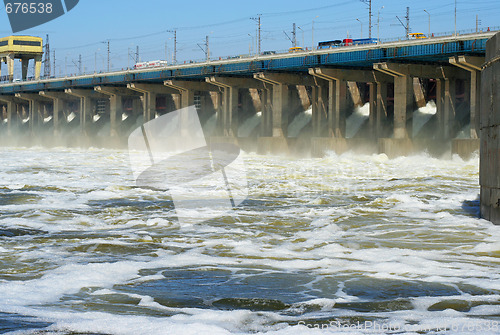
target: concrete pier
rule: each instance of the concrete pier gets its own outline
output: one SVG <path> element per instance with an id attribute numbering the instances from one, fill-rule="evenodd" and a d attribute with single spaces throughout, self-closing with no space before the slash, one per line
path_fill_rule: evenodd
<path id="1" fill-rule="evenodd" d="M 91 145 L 125 145 L 130 131 L 155 118 L 180 108 L 195 106 L 207 139 L 240 144 L 246 150 L 277 154 L 294 154 L 320 156 L 331 150 L 339 154 L 350 150 L 385 153 L 390 157 L 413 154 L 422 149 L 439 156 L 451 151 L 467 158 L 478 148 L 479 116 L 479 87 L 484 80 L 481 73 L 487 39 L 494 33 L 482 34 L 358 46 L 350 48 L 335 48 L 299 53 L 290 53 L 196 63 L 171 65 L 165 67 L 32 81 L 0 85 L 0 107 L 2 111 L 1 135 L 5 138 L 34 135 L 39 127 L 49 140 L 57 144 L 78 144 L 77 138 L 86 138 Z M 433 99 L 436 103 L 437 113 L 417 110 L 427 106 Z M 363 107 L 369 104 L 369 114 Z M 1 61 L 8 61 L 8 54 Z"/>
<path id="2" fill-rule="evenodd" d="M 481 203 L 481 213 L 482 217 L 496 224 L 500 224 L 500 92 L 498 88 L 500 85 L 500 34 L 497 34 L 487 42 L 486 61 L 482 75 L 480 129 L 481 143 L 480 167 Z"/>

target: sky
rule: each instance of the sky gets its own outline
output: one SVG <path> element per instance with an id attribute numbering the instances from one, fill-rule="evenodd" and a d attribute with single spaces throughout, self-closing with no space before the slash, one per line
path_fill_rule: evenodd
<path id="1" fill-rule="evenodd" d="M 320 41 L 350 38 L 368 37 L 368 4 L 360 0 L 318 0 L 314 1 L 278 0 L 227 1 L 223 0 L 204 1 L 184 0 L 144 0 L 140 1 L 118 0 L 80 0 L 79 4 L 68 13 L 52 21 L 32 29 L 23 31 L 16 35 L 50 36 L 50 50 L 56 54 L 56 76 L 77 74 L 80 54 L 82 61 L 82 70 L 87 73 L 98 72 L 107 69 L 107 40 L 110 46 L 111 70 L 119 70 L 134 65 L 137 45 L 141 61 L 162 60 L 173 61 L 174 34 L 170 31 L 177 30 L 177 63 L 203 60 L 205 56 L 205 42 L 208 35 L 211 59 L 216 59 L 256 52 L 257 21 L 251 19 L 261 15 L 262 42 L 261 51 L 283 51 L 293 46 L 290 40 L 293 22 L 297 24 L 297 45 L 309 48 Z M 405 23 L 406 7 L 410 7 L 410 27 L 412 32 L 428 33 L 430 16 L 432 34 L 453 33 L 455 26 L 455 0 L 422 0 L 418 1 L 396 0 L 372 0 L 372 37 L 384 39 L 404 38 L 405 30 L 397 18 L 398 17 Z M 489 27 L 500 26 L 500 0 L 457 0 L 457 31 L 476 30 L 476 15 L 479 19 L 479 28 L 485 30 Z M 12 32 L 4 7 L 0 11 L 0 36 L 10 36 Z"/>

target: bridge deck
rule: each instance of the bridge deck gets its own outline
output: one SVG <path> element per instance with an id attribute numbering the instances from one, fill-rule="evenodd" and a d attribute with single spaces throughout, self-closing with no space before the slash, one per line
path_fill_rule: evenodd
<path id="1" fill-rule="evenodd" d="M 370 69 L 374 63 L 387 61 L 417 63 L 447 64 L 450 56 L 457 55 L 484 55 L 486 50 L 486 41 L 495 34 L 495 31 L 461 36 L 404 41 L 370 45 L 340 47 L 323 50 L 307 51 L 293 53 L 222 60 L 200 63 L 194 63 L 175 65 L 152 69 L 122 71 L 70 77 L 57 78 L 33 81 L 0 84 L 0 94 L 11 94 L 21 92 L 35 92 L 43 90 L 61 90 L 72 87 L 89 88 L 100 85 L 122 85 L 132 82 L 161 82 L 165 80 L 179 78 L 186 79 L 201 80 L 205 77 L 214 75 L 237 76 L 251 76 L 254 72 L 273 71 L 307 73 L 308 69 L 312 67 L 325 66 L 349 68 L 361 68 Z"/>

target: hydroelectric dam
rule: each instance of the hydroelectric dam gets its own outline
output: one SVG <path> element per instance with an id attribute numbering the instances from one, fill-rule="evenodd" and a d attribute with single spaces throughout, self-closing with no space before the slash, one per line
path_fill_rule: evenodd
<path id="1" fill-rule="evenodd" d="M 263 153 L 304 152 L 319 156 L 330 150 L 340 153 L 359 146 L 391 156 L 404 155 L 421 149 L 436 155 L 450 150 L 465 157 L 479 149 L 479 124 L 481 67 L 485 62 L 486 42 L 495 32 L 484 32 L 472 34 L 339 47 L 316 50 L 223 59 L 200 63 L 177 64 L 154 68 L 45 79 L 0 83 L 0 104 L 1 116 L 0 135 L 4 144 L 19 144 L 125 146 L 128 135 L 138 126 L 158 116 L 180 108 L 196 105 L 203 125 L 211 124 L 206 134 L 213 141 L 239 142 L 242 148 Z M 307 110 L 300 128 L 290 131 L 290 125 Z M 416 112 L 430 104 L 433 111 L 422 115 Z M 352 121 L 360 109 L 366 113 Z"/>

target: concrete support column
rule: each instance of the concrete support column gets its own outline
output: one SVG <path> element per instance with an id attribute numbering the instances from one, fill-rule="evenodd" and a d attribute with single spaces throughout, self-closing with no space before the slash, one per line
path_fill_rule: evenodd
<path id="1" fill-rule="evenodd" d="M 123 110 L 123 97 L 126 96 L 137 95 L 132 91 L 121 87 L 101 86 L 96 86 L 94 89 L 95 91 L 109 96 L 110 104 L 109 112 L 110 128 L 110 135 L 112 138 L 116 137 L 120 135 L 120 130 L 121 117 Z"/>
<path id="2" fill-rule="evenodd" d="M 376 108 L 377 108 L 376 115 L 376 127 L 375 125 L 376 133 L 376 137 L 379 138 L 385 137 L 385 125 L 387 121 L 387 117 L 388 113 L 387 108 L 387 82 L 377 82 L 376 85 L 377 85 Z"/>
<path id="3" fill-rule="evenodd" d="M 288 105 L 288 86 L 280 83 L 273 86 L 272 91 L 272 103 L 271 107 L 272 111 L 272 137 L 286 137 L 287 133 L 288 123 L 288 117 L 287 113 Z"/>
<path id="4" fill-rule="evenodd" d="M 14 54 L 9 54 L 7 57 L 8 76 L 10 82 L 13 82 L 14 76 Z"/>
<path id="5" fill-rule="evenodd" d="M 421 82 L 419 78 L 413 78 L 413 83 L 414 93 L 416 101 L 417 107 L 421 108 L 426 106 L 426 101 L 424 91 Z"/>
<path id="6" fill-rule="evenodd" d="M 407 127 L 407 123 L 408 113 L 412 111 L 414 104 L 413 83 L 413 79 L 409 76 L 399 76 L 394 78 L 394 138 L 399 139 L 403 139 L 411 137 L 411 135 Z"/>
<path id="7" fill-rule="evenodd" d="M 5 100 L 5 97 L 2 97 L 2 102 L 3 100 L 6 104 L 6 108 L 7 126 L 7 135 L 10 136 L 12 135 L 13 121 L 13 116 L 15 111 L 16 105 L 14 101 L 12 100 Z"/>
<path id="8" fill-rule="evenodd" d="M 358 82 L 367 83 L 376 82 L 378 77 L 385 79 L 387 76 L 379 74 L 375 75 L 374 71 L 350 70 L 346 70 L 326 68 L 310 68 L 309 72 L 312 76 L 329 81 L 328 98 L 328 132 L 330 136 L 340 139 L 344 139 L 346 132 L 346 117 L 349 99 L 350 94 L 356 105 L 361 106 L 362 101 L 357 84 Z M 375 106 L 372 103 L 372 108 Z"/>
<path id="9" fill-rule="evenodd" d="M 123 103 L 122 96 L 120 95 L 111 95 L 110 98 L 110 135 L 111 137 L 115 137 L 119 135 L 119 125 L 121 118 L 118 116 L 120 116 L 122 111 L 123 111 Z"/>
<path id="10" fill-rule="evenodd" d="M 455 135 L 455 125 L 456 103 L 456 80 L 447 78 L 443 80 L 444 88 L 444 99 L 443 122 L 442 127 L 443 135 L 445 139 L 452 139 Z"/>
<path id="11" fill-rule="evenodd" d="M 133 98 L 132 105 L 133 113 L 137 115 L 137 114 L 140 115 L 140 114 L 144 115 L 143 105 L 144 105 L 142 101 L 143 97 L 143 96 L 138 97 L 140 98 L 134 99 Z"/>
<path id="12" fill-rule="evenodd" d="M 327 85 L 320 85 L 312 87 L 312 119 L 313 133 L 313 137 L 321 137 L 325 136 L 324 131 L 328 117 L 328 94 L 329 86 L 327 81 Z"/>
<path id="13" fill-rule="evenodd" d="M 29 59 L 27 58 L 22 58 L 21 63 L 22 61 L 22 80 L 26 80 L 27 78 L 29 63 Z"/>
<path id="14" fill-rule="evenodd" d="M 7 135 L 9 136 L 13 135 L 15 129 L 18 125 L 22 116 L 22 105 L 25 101 L 14 96 L 4 95 L 0 95 L 0 101 L 4 102 L 6 105 L 7 129 Z"/>
<path id="15" fill-rule="evenodd" d="M 39 80 L 40 79 L 42 63 L 42 55 L 38 55 L 36 56 L 35 57 L 35 80 Z"/>
<path id="16" fill-rule="evenodd" d="M 222 122 L 223 118 L 223 113 L 222 94 L 223 96 L 222 91 L 219 91 L 215 92 L 211 92 L 211 96 L 212 102 L 213 103 L 216 115 L 216 125 L 214 133 L 214 135 L 223 133 L 223 126 Z M 224 89 L 219 89 L 222 90 Z"/>
<path id="17" fill-rule="evenodd" d="M 481 72 L 477 71 L 473 71 L 475 72 L 471 72 L 470 107 L 470 120 L 471 130 L 470 137 L 473 139 L 478 139 L 480 132 L 480 119 L 481 97 L 481 84 L 482 86 L 481 79 Z"/>
<path id="18" fill-rule="evenodd" d="M 38 127 L 39 126 L 41 117 L 40 114 L 41 105 L 39 101 L 35 100 L 30 100 L 29 113 L 29 125 L 30 131 L 32 135 L 35 135 Z"/>
<path id="19" fill-rule="evenodd" d="M 346 124 L 347 102 L 348 104 L 347 95 L 348 91 L 347 82 L 342 80 L 335 80 L 335 90 L 334 94 L 331 98 L 333 103 L 333 110 L 329 110 L 333 120 L 333 127 L 334 137 L 341 138 L 345 138 L 346 132 Z"/>
<path id="20" fill-rule="evenodd" d="M 143 110 L 144 114 L 143 115 L 144 123 L 146 123 L 155 118 L 156 114 L 156 102 L 157 94 L 153 92 L 145 92 L 144 95 L 142 102 L 143 102 Z"/>
<path id="21" fill-rule="evenodd" d="M 261 137 L 272 137 L 272 109 L 270 108 L 271 104 L 271 97 L 272 95 L 269 89 L 263 89 L 262 92 L 262 99 L 261 97 L 262 104 L 261 108 L 262 112 L 261 125 Z"/>
<path id="22" fill-rule="evenodd" d="M 16 93 L 16 98 L 24 100 L 29 102 L 29 108 L 28 112 L 29 116 L 29 127 L 31 135 L 36 134 L 36 130 L 42 122 L 43 116 L 43 108 L 42 103 L 50 102 L 50 100 L 41 96 L 36 94 L 20 93 Z"/>
<path id="23" fill-rule="evenodd" d="M 148 84 L 136 83 L 129 83 L 126 88 L 143 94 L 142 100 L 143 104 L 143 122 L 146 123 L 153 119 L 156 115 L 156 101 L 157 95 L 164 94 L 162 95 L 178 94 L 177 90 L 174 90 L 163 85 Z"/>
<path id="24" fill-rule="evenodd" d="M 375 83 L 369 83 L 369 130 L 370 132 L 369 137 L 374 138 L 376 138 L 377 134 L 377 84 Z"/>
<path id="25" fill-rule="evenodd" d="M 238 124 L 239 126 L 238 118 L 238 97 L 239 99 L 238 91 L 238 87 L 231 86 L 225 89 L 225 99 L 224 103 L 227 105 L 225 116 L 225 125 L 224 127 L 225 131 L 224 136 L 238 137 Z"/>
<path id="26" fill-rule="evenodd" d="M 180 95 L 180 104 L 179 108 L 186 108 L 194 105 L 195 91 L 215 91 L 218 89 L 211 84 L 204 82 L 187 81 L 175 80 L 168 80 L 164 82 L 165 86 L 171 89 Z"/>
<path id="27" fill-rule="evenodd" d="M 480 130 L 481 143 L 480 148 L 480 179 L 481 191 L 480 195 L 481 211 L 481 217 L 494 223 L 500 226 L 500 115 L 500 98 L 499 94 L 500 80 L 500 34 L 498 33 L 489 39 L 486 45 L 486 57 L 484 61 L 485 66 L 482 75 Z"/>
<path id="28" fill-rule="evenodd" d="M 59 136 L 61 129 L 60 115 L 63 115 L 64 104 L 64 100 L 67 96 L 66 94 L 58 92 L 52 92 L 42 91 L 38 94 L 47 98 L 52 99 L 53 107 L 53 111 L 52 116 L 54 131 L 54 136 Z"/>
<path id="29" fill-rule="evenodd" d="M 450 64 L 454 65 L 467 71 L 470 73 L 470 82 L 469 80 L 470 90 L 465 94 L 469 95 L 470 111 L 470 130 L 471 128 L 470 137 L 472 139 L 478 139 L 480 130 L 480 125 L 479 118 L 481 106 L 480 102 L 481 90 L 481 76 L 482 66 L 485 62 L 485 57 L 463 56 L 459 56 L 457 57 L 451 57 L 449 60 Z"/>
<path id="30" fill-rule="evenodd" d="M 209 84 L 219 88 L 222 92 L 222 101 L 223 105 L 221 117 L 217 124 L 221 124 L 222 129 L 221 130 L 222 136 L 229 137 L 237 137 L 239 125 L 238 117 L 239 89 L 242 88 L 253 88 L 260 89 L 264 86 L 257 80 L 246 78 L 224 77 L 216 77 L 214 76 L 205 78 L 207 84 Z"/>
<path id="31" fill-rule="evenodd" d="M 93 121 L 95 100 L 92 99 L 105 98 L 108 96 L 103 94 L 99 93 L 94 90 L 74 89 L 66 89 L 65 92 L 69 95 L 76 97 L 80 99 L 80 124 L 82 136 L 86 139 L 91 131 L 90 127 Z"/>

